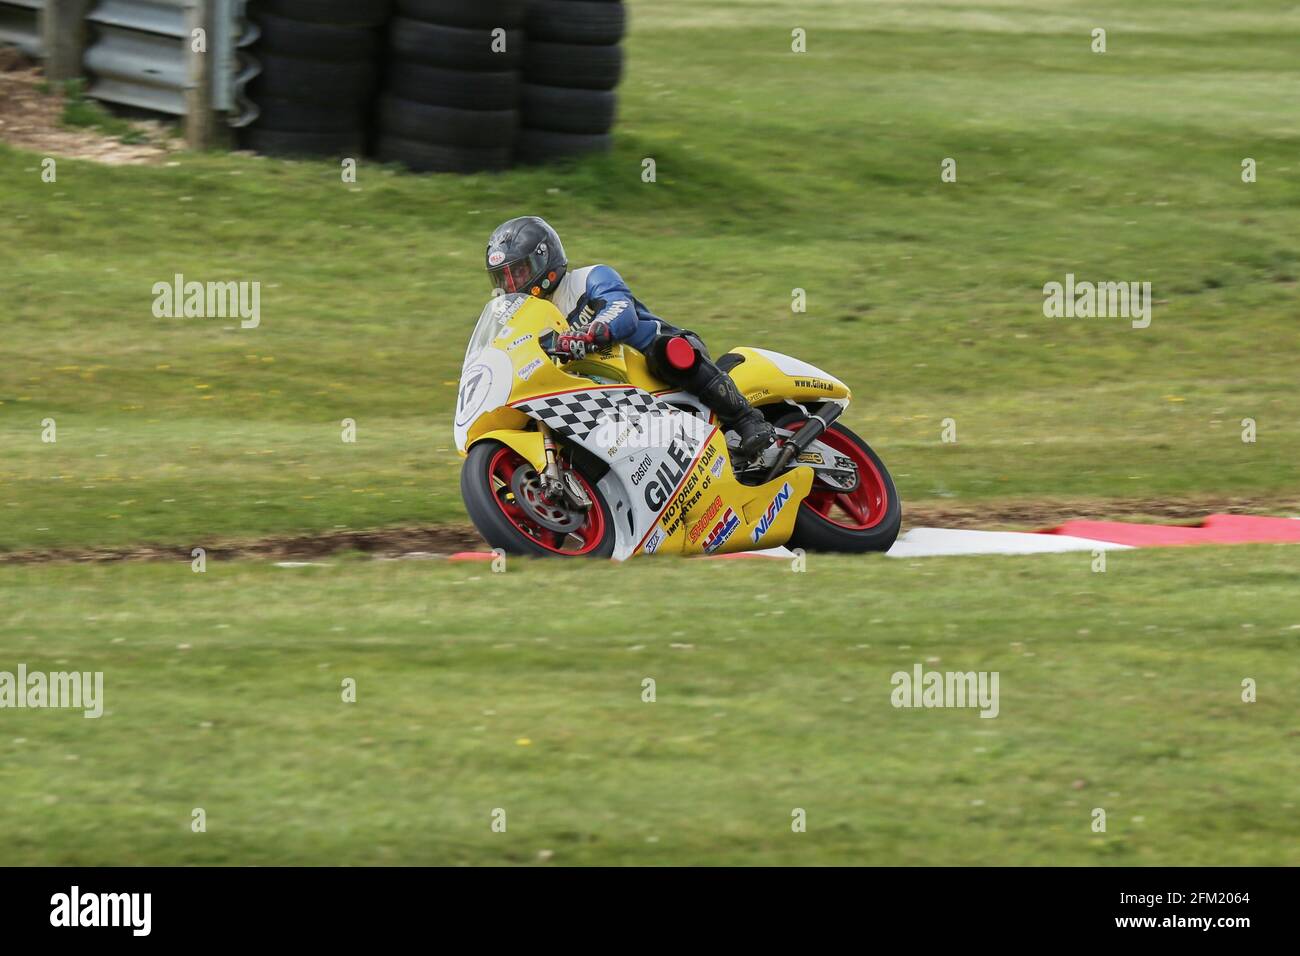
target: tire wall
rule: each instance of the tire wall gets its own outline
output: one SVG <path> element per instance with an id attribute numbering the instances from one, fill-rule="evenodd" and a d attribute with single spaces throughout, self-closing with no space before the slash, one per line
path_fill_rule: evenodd
<path id="1" fill-rule="evenodd" d="M 241 131 L 242 147 L 272 155 L 353 158 L 371 156 L 419 171 L 456 172 L 495 171 L 609 149 L 617 110 L 616 88 L 622 76 L 627 10 L 619 0 L 255 0 L 249 4 L 249 18 L 260 33 L 250 49 L 262 69 L 246 90 L 260 116 Z"/>

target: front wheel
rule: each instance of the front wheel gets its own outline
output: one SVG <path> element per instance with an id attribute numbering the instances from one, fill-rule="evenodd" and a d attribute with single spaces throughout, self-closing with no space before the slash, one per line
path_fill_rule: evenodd
<path id="1" fill-rule="evenodd" d="M 575 466 L 570 471 L 592 503 L 589 509 L 580 510 L 554 504 L 542 495 L 539 477 L 533 465 L 511 447 L 488 439 L 471 446 L 461 474 L 462 496 L 471 520 L 490 546 L 517 555 L 610 557 L 615 545 L 615 529 L 610 509 L 594 483 Z"/>
<path id="2" fill-rule="evenodd" d="M 859 485 L 851 492 L 838 491 L 815 481 L 808 495 L 801 504 L 788 546 L 821 551 L 854 552 L 886 551 L 892 546 L 900 530 L 902 515 L 901 503 L 889 472 L 879 457 L 859 436 L 839 423 L 834 423 L 819 437 L 820 441 L 854 462 L 859 476 Z M 796 431 L 807 422 L 801 418 L 779 422 L 778 427 Z"/>

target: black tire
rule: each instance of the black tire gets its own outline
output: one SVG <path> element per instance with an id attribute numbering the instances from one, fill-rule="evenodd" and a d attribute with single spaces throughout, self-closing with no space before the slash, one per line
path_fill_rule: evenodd
<path id="1" fill-rule="evenodd" d="M 836 422 L 830 428 L 856 445 L 868 457 L 880 474 L 887 501 L 884 518 L 872 528 L 860 531 L 844 528 L 829 521 L 804 503 L 800 505 L 793 532 L 787 546 L 819 551 L 858 553 L 887 551 L 894 543 L 900 531 L 902 518 L 901 502 L 891 475 L 883 462 L 864 440 L 846 427 Z M 778 425 L 788 427 L 788 422 L 803 418 L 797 413 L 784 418 Z"/>
<path id="2" fill-rule="evenodd" d="M 405 100 L 462 109 L 497 110 L 514 109 L 518 98 L 519 79 L 516 72 L 478 72 L 440 69 L 415 63 L 398 61 L 391 64 L 386 84 L 388 91 Z"/>
<path id="3" fill-rule="evenodd" d="M 363 127 L 363 117 L 361 109 L 355 105 L 340 105 L 336 103 L 307 102 L 281 98 L 267 97 L 255 100 L 260 113 L 256 123 L 257 128 L 285 131 L 318 132 L 355 132 Z"/>
<path id="4" fill-rule="evenodd" d="M 513 144 L 519 117 L 514 110 L 487 111 L 458 109 L 424 104 L 385 95 L 380 100 L 379 125 L 385 135 L 431 143 L 472 147 L 509 147 Z"/>
<path id="5" fill-rule="evenodd" d="M 603 2 L 599 0 L 530 0 L 525 30 L 531 40 L 581 44 L 616 44 L 624 37 L 626 26 L 625 5 L 620 2 Z"/>
<path id="6" fill-rule="evenodd" d="M 375 154 L 381 161 L 400 163 L 417 172 L 451 172 L 462 173 L 503 171 L 510 167 L 511 148 L 480 148 L 452 146 L 428 143 L 386 135 L 382 135 L 379 140 Z"/>
<path id="7" fill-rule="evenodd" d="M 310 23 L 283 18 L 264 12 L 253 12 L 251 19 L 259 26 L 261 37 L 254 49 L 276 54 L 336 61 L 370 61 L 378 50 L 379 32 L 372 27 L 339 26 L 331 24 Z"/>
<path id="8" fill-rule="evenodd" d="M 527 82 L 541 85 L 598 90 L 612 90 L 617 86 L 622 74 L 623 60 L 622 47 L 617 45 L 597 46 L 539 41 L 529 43 L 524 53 L 523 72 Z"/>
<path id="9" fill-rule="evenodd" d="M 574 89 L 533 84 L 521 84 L 519 90 L 520 118 L 523 125 L 536 129 L 585 134 L 605 134 L 612 129 L 615 117 L 617 97 L 613 91 Z"/>
<path id="10" fill-rule="evenodd" d="M 533 541 L 516 527 L 505 515 L 493 497 L 488 470 L 492 458 L 503 445 L 497 441 L 485 440 L 472 445 L 462 468 L 460 482 L 463 501 L 474 525 L 493 548 L 500 548 L 511 554 L 554 557 L 563 557 Z M 611 510 L 591 477 L 585 474 L 595 493 L 595 506 L 601 508 L 604 520 L 604 534 L 594 549 L 581 557 L 608 558 L 613 554 L 616 532 Z"/>
<path id="11" fill-rule="evenodd" d="M 260 97 L 274 97 L 311 102 L 331 102 L 339 105 L 365 103 L 372 96 L 375 85 L 375 68 L 371 62 L 355 62 L 339 63 L 261 53 L 258 57 L 263 71 L 250 82 L 248 95 L 255 103 Z"/>
<path id="12" fill-rule="evenodd" d="M 494 29 L 468 28 L 445 26 L 395 16 L 390 25 L 390 48 L 399 58 L 440 68 L 497 72 L 515 69 L 519 64 L 525 36 L 520 29 L 506 30 L 504 51 L 494 52 Z"/>
<path id="13" fill-rule="evenodd" d="M 363 136 L 359 130 L 335 132 L 301 131 L 289 131 L 264 129 L 254 126 L 244 130 L 242 136 L 242 146 L 265 155 L 295 157 L 348 157 L 357 158 L 362 155 Z"/>
<path id="14" fill-rule="evenodd" d="M 515 149 L 516 158 L 523 164 L 540 164 L 569 157 L 608 152 L 612 146 L 612 137 L 608 134 L 582 134 L 533 129 L 521 127 L 518 131 Z"/>
<path id="15" fill-rule="evenodd" d="M 278 16 L 306 22 L 347 26 L 376 26 L 388 21 L 392 7 L 391 0 L 259 0 L 254 8 Z"/>
<path id="16" fill-rule="evenodd" d="M 528 0 L 396 0 L 397 11 L 405 17 L 451 26 L 478 28 L 508 28 L 519 27 L 524 24 Z"/>

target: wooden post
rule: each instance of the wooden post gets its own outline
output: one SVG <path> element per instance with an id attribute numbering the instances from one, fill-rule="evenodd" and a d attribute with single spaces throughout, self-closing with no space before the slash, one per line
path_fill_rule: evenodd
<path id="1" fill-rule="evenodd" d="M 46 55 L 45 76 L 52 82 L 62 82 L 83 76 L 83 63 L 88 34 L 86 18 L 93 0 L 46 0 L 42 23 L 42 40 Z"/>
<path id="2" fill-rule="evenodd" d="M 192 0 L 187 12 L 187 35 L 184 40 L 189 67 L 188 86 L 186 93 L 186 139 L 190 148 L 197 150 L 228 148 L 231 141 L 231 133 L 224 114 L 214 110 L 213 83 L 219 63 L 213 45 L 216 39 L 216 21 L 218 4 L 213 0 Z M 197 49 L 196 33 L 202 29 L 204 40 L 201 51 Z"/>

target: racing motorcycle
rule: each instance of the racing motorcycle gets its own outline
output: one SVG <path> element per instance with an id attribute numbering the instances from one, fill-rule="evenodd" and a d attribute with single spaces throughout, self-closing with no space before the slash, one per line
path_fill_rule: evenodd
<path id="1" fill-rule="evenodd" d="M 720 554 L 788 545 L 813 550 L 860 552 L 888 550 L 900 530 L 901 505 L 889 471 L 868 444 L 838 421 L 851 400 L 849 387 L 815 366 L 773 351 L 743 347 L 722 355 L 716 364 L 733 378 L 743 396 L 773 422 L 778 440 L 754 460 L 735 458 L 726 433 L 710 410 L 694 396 L 655 379 L 638 350 L 616 344 L 562 364 L 552 347 L 569 326 L 554 304 L 522 293 L 492 298 L 479 317 L 464 357 L 454 419 L 455 445 L 462 456 L 461 491 L 472 522 L 491 546 L 514 554 L 606 557 L 621 560 L 644 554 Z"/>

